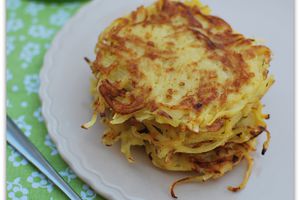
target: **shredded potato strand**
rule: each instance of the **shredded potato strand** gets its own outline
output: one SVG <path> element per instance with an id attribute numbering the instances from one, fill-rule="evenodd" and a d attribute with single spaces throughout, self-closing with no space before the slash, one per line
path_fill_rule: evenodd
<path id="1" fill-rule="evenodd" d="M 245 174 L 243 180 L 239 186 L 235 187 L 229 186 L 228 189 L 229 190 L 234 192 L 238 192 L 237 191 L 242 189 L 245 188 L 246 185 L 248 181 L 251 174 L 254 162 L 253 163 L 253 158 L 251 158 L 251 157 L 248 153 L 244 153 L 246 154 L 244 155 L 248 163 L 248 166 Z"/>
<path id="2" fill-rule="evenodd" d="M 86 123 L 81 126 L 82 128 L 87 129 L 91 127 L 96 123 L 97 119 L 97 113 L 94 113 L 90 121 Z"/>

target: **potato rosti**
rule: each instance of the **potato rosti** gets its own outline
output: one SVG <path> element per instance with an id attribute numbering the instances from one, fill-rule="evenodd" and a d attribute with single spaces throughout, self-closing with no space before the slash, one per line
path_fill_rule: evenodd
<path id="1" fill-rule="evenodd" d="M 87 59 L 96 80 L 93 84 L 92 90 L 95 100 L 93 105 L 94 115 L 91 121 L 83 125 L 83 128 L 91 127 L 99 114 L 108 128 L 103 138 L 103 143 L 109 146 L 120 140 L 121 144 L 121 150 L 129 161 L 134 162 L 130 152 L 130 147 L 136 145 L 145 146 L 145 150 L 155 166 L 163 169 L 177 171 L 195 171 L 201 175 L 186 178 L 174 183 L 171 188 L 172 197 L 176 197 L 173 190 L 176 183 L 191 181 L 201 181 L 222 176 L 245 157 L 249 161 L 249 166 L 243 182 L 239 187 L 229 187 L 231 191 L 236 191 L 244 187 L 251 172 L 252 160 L 250 152 L 255 150 L 255 141 L 257 136 L 265 131 L 269 139 L 264 144 L 263 155 L 268 147 L 270 136 L 264 120 L 270 116 L 262 114 L 262 107 L 260 100 L 274 82 L 273 77 L 268 75 L 268 70 L 271 58 L 271 53 L 270 49 L 236 32 L 222 19 L 209 14 L 209 8 L 196 1 L 185 2 L 166 0 L 160 0 L 148 7 L 140 7 L 127 16 L 117 19 L 100 34 L 96 49 L 96 59 L 92 62 Z"/>

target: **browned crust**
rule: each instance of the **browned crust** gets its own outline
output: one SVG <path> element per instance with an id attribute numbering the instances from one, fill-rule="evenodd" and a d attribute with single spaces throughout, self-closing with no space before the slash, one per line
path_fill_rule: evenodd
<path id="1" fill-rule="evenodd" d="M 145 104 L 144 99 L 143 97 L 137 97 L 132 95 L 130 96 L 130 100 L 131 100 L 129 104 L 125 104 L 117 100 L 116 101 L 116 97 L 123 96 L 125 93 L 125 91 L 119 89 L 107 80 L 104 81 L 102 81 L 102 83 L 99 87 L 99 91 L 104 98 L 106 102 L 116 113 L 125 114 L 129 114 L 137 111 L 143 108 Z"/>
<path id="2" fill-rule="evenodd" d="M 195 167 L 195 169 L 199 168 L 201 169 L 205 169 L 212 171 L 216 170 L 215 171 L 219 168 L 222 163 L 228 162 L 232 163 L 236 163 L 243 158 L 242 154 L 235 154 L 233 155 L 228 156 L 220 158 L 219 158 L 213 161 L 209 161 L 209 162 L 193 158 L 192 156 L 191 158 L 191 162 L 194 163 Z"/>
<path id="3" fill-rule="evenodd" d="M 218 119 L 214 121 L 214 123 L 209 126 L 206 127 L 209 132 L 213 132 L 217 131 L 221 128 L 222 128 L 225 122 L 226 121 L 222 118 L 220 119 Z"/>
<path id="4" fill-rule="evenodd" d="M 201 80 L 197 90 L 194 94 L 187 94 L 178 105 L 171 105 L 154 102 L 150 104 L 146 103 L 143 95 L 137 96 L 135 90 L 140 86 L 134 83 L 132 93 L 127 92 L 131 99 L 130 104 L 124 104 L 115 99 L 120 97 L 120 92 L 123 89 L 117 89 L 110 83 L 106 80 L 100 85 L 99 90 L 106 102 L 116 113 L 125 114 L 129 114 L 137 111 L 149 105 L 151 110 L 156 110 L 158 104 L 171 109 L 184 109 L 196 112 L 201 112 L 202 108 L 214 101 L 218 101 L 221 105 L 226 102 L 227 96 L 231 93 L 237 93 L 241 87 L 247 83 L 255 74 L 249 72 L 249 67 L 245 60 L 253 57 L 258 53 L 263 52 L 266 59 L 266 63 L 270 62 L 270 52 L 268 48 L 263 46 L 256 46 L 252 45 L 253 40 L 245 38 L 243 35 L 234 33 L 230 25 L 222 19 L 215 16 L 207 15 L 203 14 L 199 8 L 195 6 L 191 7 L 179 2 L 167 0 L 161 0 L 155 4 L 159 11 L 155 14 L 150 15 L 145 8 L 139 7 L 136 11 L 132 12 L 129 18 L 122 18 L 118 19 L 119 23 L 110 29 L 104 36 L 102 40 L 109 40 L 113 41 L 110 45 L 100 41 L 98 44 L 98 50 L 96 59 L 92 64 L 93 72 L 99 72 L 104 76 L 108 77 L 113 70 L 120 66 L 119 60 L 122 59 L 126 60 L 126 69 L 137 84 L 145 75 L 139 69 L 139 60 L 147 58 L 151 60 L 160 59 L 164 59 L 168 60 L 175 59 L 171 47 L 169 51 L 159 49 L 152 41 L 131 35 L 119 35 L 120 31 L 126 26 L 130 26 L 134 27 L 138 24 L 148 25 L 171 24 L 170 21 L 175 15 L 179 15 L 187 20 L 187 24 L 179 27 L 174 26 L 174 29 L 192 32 L 197 40 L 205 41 L 206 45 L 206 50 L 209 54 L 209 58 L 221 63 L 224 71 L 231 71 L 234 76 L 233 80 L 228 82 L 224 85 L 218 85 L 217 80 L 217 75 L 212 72 L 200 72 L 208 74 L 203 80 Z M 119 58 L 109 66 L 103 66 L 101 63 L 106 51 Z M 126 47 L 126 42 L 129 42 L 144 49 L 144 55 L 140 57 L 131 49 Z M 232 47 L 240 46 L 245 44 L 249 47 L 246 51 L 240 52 L 233 51 Z M 173 73 L 174 69 L 171 66 L 164 71 L 167 73 Z M 208 28 L 203 26 L 202 19 L 208 24 Z M 172 99 L 172 94 L 166 94 L 167 99 Z M 142 18 L 137 15 L 142 12 Z M 183 87 L 184 83 L 179 85 Z M 146 91 L 145 88 L 140 91 Z"/>
<path id="5" fill-rule="evenodd" d="M 156 113 L 159 115 L 169 119 L 172 119 L 172 117 L 167 113 L 164 111 L 160 110 Z"/>

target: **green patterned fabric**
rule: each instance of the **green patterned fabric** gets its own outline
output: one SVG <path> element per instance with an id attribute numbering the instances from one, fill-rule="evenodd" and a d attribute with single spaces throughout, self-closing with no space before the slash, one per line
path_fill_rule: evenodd
<path id="1" fill-rule="evenodd" d="M 7 65 L 6 77 L 7 81 L 7 111 L 9 115 L 17 124 L 22 129 L 24 133 L 42 153 L 53 166 L 84 200 L 102 199 L 90 188 L 77 177 L 68 166 L 60 157 L 54 144 L 49 137 L 41 112 L 41 103 L 38 96 L 39 80 L 39 71 L 42 66 L 43 58 L 55 35 L 65 23 L 86 1 L 32 0 L 6 0 L 7 14 L 7 32 L 6 43 Z M 7 199 L 20 200 L 59 200 L 68 199 L 65 195 L 42 174 L 16 151 L 7 145 Z"/>

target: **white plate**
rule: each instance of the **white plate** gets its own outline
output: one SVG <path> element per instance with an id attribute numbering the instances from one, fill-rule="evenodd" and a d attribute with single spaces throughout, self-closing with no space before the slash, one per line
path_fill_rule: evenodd
<path id="1" fill-rule="evenodd" d="M 142 4 L 149 4 L 153 0 L 98 0 L 90 3 L 81 9 L 63 28 L 57 35 L 45 58 L 40 77 L 41 81 L 40 94 L 42 101 L 42 108 L 50 135 L 55 142 L 61 155 L 79 176 L 101 194 L 111 199 L 121 200 L 126 199 L 141 199 L 154 200 L 171 199 L 168 189 L 171 183 L 185 174 L 166 172 L 153 167 L 145 154 L 141 151 L 135 151 L 136 164 L 129 164 L 119 150 L 119 144 L 109 148 L 101 144 L 100 140 L 103 130 L 102 125 L 97 125 L 88 131 L 81 129 L 80 125 L 90 119 L 92 113 L 90 107 L 91 100 L 89 89 L 91 72 L 82 58 L 86 56 L 94 60 L 93 50 L 99 34 L 112 20 L 125 14 Z M 220 1 L 216 0 L 203 0 L 204 3 L 208 3 L 215 14 L 225 19 L 238 31 L 250 37 L 264 39 L 269 47 L 273 50 L 274 56 L 270 73 L 275 74 L 276 82 L 264 99 L 267 112 L 271 113 L 271 118 L 268 122 L 272 137 L 270 148 L 264 157 L 260 155 L 260 145 L 258 151 L 254 156 L 255 162 L 254 169 L 246 189 L 237 193 L 232 193 L 226 190 L 227 185 L 237 185 L 242 179 L 245 163 L 237 167 L 231 172 L 218 180 L 203 183 L 187 184 L 177 187 L 176 192 L 180 199 L 231 200 L 237 199 L 248 200 L 273 200 L 292 199 L 294 192 L 294 158 L 293 73 L 293 1 L 267 0 L 249 0 L 245 1 L 235 0 Z"/>

